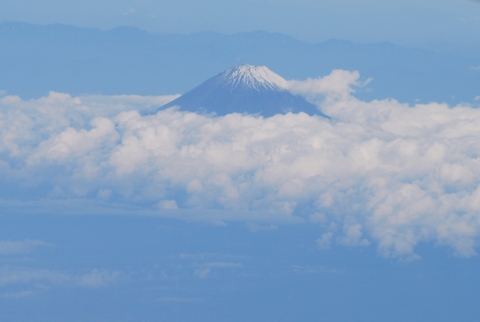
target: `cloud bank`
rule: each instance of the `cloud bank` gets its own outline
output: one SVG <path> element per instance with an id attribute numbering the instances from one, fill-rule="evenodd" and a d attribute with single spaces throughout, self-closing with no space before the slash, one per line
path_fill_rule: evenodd
<path id="1" fill-rule="evenodd" d="M 3 179 L 1 204 L 11 212 L 44 208 L 46 212 L 65 212 L 79 205 L 98 213 L 111 211 L 178 216 L 189 214 L 200 220 L 262 220 L 268 225 L 284 221 L 296 221 L 320 225 L 319 248 L 328 248 L 332 245 L 367 246 L 373 243 L 382 256 L 416 258 L 414 247 L 422 241 L 448 246 L 459 256 L 473 256 L 480 231 L 480 110 L 470 106 L 450 106 L 434 103 L 411 106 L 392 100 L 365 102 L 352 97 L 355 87 L 361 85 L 358 73 L 337 70 L 323 78 L 290 82 L 290 89 L 316 103 L 330 119 L 299 113 L 273 116 L 269 118 L 237 114 L 216 117 L 181 111 L 174 108 L 163 110 L 153 115 L 145 115 L 175 97 L 105 96 L 72 97 L 68 94 L 52 93 L 47 97 L 26 101 L 14 96 L 0 97 L 0 174 Z"/>

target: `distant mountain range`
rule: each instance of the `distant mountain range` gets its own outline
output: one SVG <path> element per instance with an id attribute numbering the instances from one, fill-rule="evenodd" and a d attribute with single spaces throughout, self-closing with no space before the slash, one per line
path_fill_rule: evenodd
<path id="1" fill-rule="evenodd" d="M 290 93 L 287 86 L 287 81 L 280 76 L 264 66 L 241 65 L 232 68 L 211 78 L 185 94 L 161 107 L 161 109 L 176 106 L 184 110 L 205 112 L 220 115 L 224 115 L 236 112 L 240 113 L 257 114 L 267 117 L 280 113 L 293 112 L 304 112 L 311 115 L 326 116 L 318 110 L 316 106 L 306 101 L 303 97 Z"/>
<path id="2" fill-rule="evenodd" d="M 184 93 L 211 76 L 239 64 L 266 65 L 287 79 L 302 79 L 327 75 L 334 69 L 359 70 L 363 78 L 374 78 L 368 87 L 354 94 L 365 100 L 388 98 L 395 98 L 401 101 L 414 102 L 442 101 L 452 103 L 463 101 L 472 102 L 480 93 L 480 58 L 469 58 L 445 55 L 386 43 L 368 44 L 357 44 L 347 41 L 333 40 L 318 44 L 302 42 L 282 34 L 258 31 L 229 35 L 208 32 L 188 35 L 155 34 L 129 27 L 116 28 L 108 31 L 59 25 L 37 25 L 14 22 L 2 22 L 0 26 L 0 89 L 27 99 L 46 95 L 50 90 L 69 93 L 73 95 L 93 93 L 155 95 Z"/>

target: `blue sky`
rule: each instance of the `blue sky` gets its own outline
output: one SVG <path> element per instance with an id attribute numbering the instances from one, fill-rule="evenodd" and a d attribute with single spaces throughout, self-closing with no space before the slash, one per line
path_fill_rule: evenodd
<path id="1" fill-rule="evenodd" d="M 178 97 L 176 93 L 169 95 L 104 95 L 94 91 L 78 95 L 53 91 L 41 97 L 24 98 L 0 90 L 0 305 L 0 315 L 4 321 L 464 321 L 476 321 L 480 313 L 478 243 L 480 239 L 480 91 L 467 102 L 450 104 L 435 99 L 425 102 L 403 103 L 394 97 L 363 100 L 354 95 L 368 89 L 372 80 L 356 71 L 335 69 L 317 77 L 284 81 L 288 90 L 309 100 L 331 118 L 290 113 L 267 118 L 236 113 L 220 117 L 173 108 L 158 111 L 158 107 Z M 480 20 L 480 4 L 469 1 L 145 1 L 0 1 L 0 19 L 42 24 L 59 23 L 107 29 L 119 26 L 135 26 L 152 32 L 183 33 L 210 31 L 229 33 L 256 30 L 285 33 L 312 42 L 338 38 L 360 42 L 386 42 L 472 55 L 476 52 Z M 474 74 L 479 66 L 455 65 Z M 24 64 L 21 54 L 15 64 Z"/>

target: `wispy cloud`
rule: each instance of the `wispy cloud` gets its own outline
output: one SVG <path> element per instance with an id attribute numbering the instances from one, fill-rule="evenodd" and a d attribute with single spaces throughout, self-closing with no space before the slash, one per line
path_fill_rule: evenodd
<path id="1" fill-rule="evenodd" d="M 161 302 L 174 303 L 185 303 L 196 302 L 201 301 L 201 299 L 195 298 L 191 298 L 173 297 L 162 297 L 157 299 L 157 301 Z"/>
<path id="2" fill-rule="evenodd" d="M 26 290 L 28 291 L 12 292 L 8 292 L 0 294 L 0 298 L 7 299 L 21 299 L 30 297 L 34 295 L 35 293 L 35 292 L 31 290 Z"/>
<path id="3" fill-rule="evenodd" d="M 128 16 L 136 14 L 137 11 L 133 8 L 131 8 L 122 14 L 124 15 L 122 16 Z"/>
<path id="4" fill-rule="evenodd" d="M 19 284 L 23 284 L 44 283 L 48 285 L 58 285 L 74 287 L 79 287 L 94 288 L 103 287 L 114 284 L 126 278 L 126 275 L 118 271 L 112 271 L 94 269 L 89 272 L 81 274 L 73 274 L 65 272 L 43 269 L 34 269 L 22 267 L 10 267 L 6 266 L 0 268 L 0 286 Z"/>
<path id="5" fill-rule="evenodd" d="M 256 223 L 248 222 L 246 225 L 248 230 L 252 232 L 265 231 L 271 231 L 278 230 L 278 226 L 276 225 L 270 224 L 272 225 L 263 225 Z"/>
<path id="6" fill-rule="evenodd" d="M 213 262 L 209 263 L 205 263 L 201 264 L 199 268 L 195 270 L 194 274 L 199 277 L 202 278 L 206 278 L 209 276 L 213 269 L 237 268 L 243 267 L 244 266 L 240 263 L 224 262 Z"/>
<path id="7" fill-rule="evenodd" d="M 44 241 L 38 240 L 29 240 L 27 239 L 22 241 L 0 241 L 0 255 L 13 254 L 20 254 L 29 253 L 38 247 L 45 246 L 52 246 Z"/>
<path id="8" fill-rule="evenodd" d="M 321 266 L 309 266 L 295 265 L 292 267 L 294 272 L 300 274 L 336 274 L 339 272 L 335 269 L 329 268 Z"/>

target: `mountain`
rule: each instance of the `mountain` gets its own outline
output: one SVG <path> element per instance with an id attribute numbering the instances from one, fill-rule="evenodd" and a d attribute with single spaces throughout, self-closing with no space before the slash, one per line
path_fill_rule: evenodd
<path id="1" fill-rule="evenodd" d="M 315 114 L 325 116 L 313 105 L 300 96 L 291 94 L 288 90 L 287 81 L 280 76 L 264 66 L 241 65 L 232 68 L 211 78 L 173 101 L 161 107 L 161 109 L 179 105 L 182 110 L 213 112 L 217 115 L 224 115 L 236 112 L 240 113 L 257 114 L 267 117 L 280 113 L 293 112 L 297 113 L 301 111 L 311 115 Z"/>
<path id="2" fill-rule="evenodd" d="M 156 95 L 184 93 L 209 77 L 238 64 L 266 65 L 287 79 L 303 79 L 327 75 L 334 69 L 358 70 L 364 79 L 374 78 L 367 88 L 358 89 L 353 95 L 363 100 L 394 98 L 408 103 L 436 101 L 452 104 L 463 101 L 472 102 L 480 93 L 478 86 L 480 82 L 480 57 L 468 58 L 431 52 L 387 43 L 359 44 L 341 40 L 332 40 L 321 43 L 304 42 L 283 34 L 258 31 L 227 35 L 209 32 L 186 35 L 151 33 L 136 28 L 126 27 L 105 30 L 59 25 L 39 25 L 16 22 L 0 22 L 0 91 L 27 99 L 47 95 L 49 90 L 77 95 L 92 93 L 110 95 L 123 94 Z"/>

